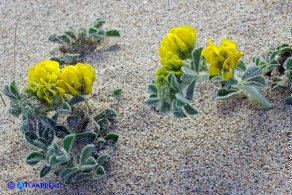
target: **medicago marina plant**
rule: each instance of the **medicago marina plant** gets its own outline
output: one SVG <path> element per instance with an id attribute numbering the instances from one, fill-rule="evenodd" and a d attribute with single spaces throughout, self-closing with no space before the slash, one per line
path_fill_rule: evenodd
<path id="1" fill-rule="evenodd" d="M 223 100 L 238 95 L 249 95 L 254 99 L 265 109 L 270 109 L 271 106 L 263 95 L 261 89 L 265 84 L 265 78 L 260 73 L 260 68 L 255 65 L 247 66 L 240 59 L 243 55 L 242 51 L 237 50 L 237 46 L 234 41 L 223 38 L 221 45 L 216 45 L 209 39 L 207 48 L 195 48 L 196 36 L 196 29 L 190 26 L 181 26 L 179 27 L 173 27 L 161 42 L 159 50 L 160 62 L 163 65 L 157 69 L 154 80 L 148 88 L 150 95 L 145 101 L 148 105 L 156 108 L 160 113 L 165 113 L 172 112 L 176 118 L 183 118 L 189 115 L 194 115 L 200 113 L 188 102 L 193 99 L 196 86 L 198 82 L 207 80 L 220 83 L 220 87 L 217 93 L 217 100 Z"/>

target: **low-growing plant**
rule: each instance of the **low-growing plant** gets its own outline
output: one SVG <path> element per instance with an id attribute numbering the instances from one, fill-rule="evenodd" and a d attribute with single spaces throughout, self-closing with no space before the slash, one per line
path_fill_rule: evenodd
<path id="1" fill-rule="evenodd" d="M 244 62 L 239 60 L 243 53 L 237 50 L 235 42 L 222 38 L 222 44 L 217 46 L 210 40 L 208 40 L 208 47 L 204 48 L 195 48 L 196 36 L 196 29 L 190 26 L 173 27 L 162 41 L 158 52 L 161 58 L 160 62 L 163 66 L 157 69 L 154 81 L 149 85 L 148 90 L 150 95 L 145 102 L 149 105 L 154 107 L 161 113 L 166 113 L 171 111 L 175 117 L 182 118 L 188 115 L 194 115 L 199 113 L 196 109 L 191 106 L 190 101 L 194 98 L 195 88 L 198 82 L 208 80 L 220 83 L 220 87 L 217 93 L 217 100 L 223 100 L 238 95 L 248 95 L 255 99 L 264 109 L 270 109 L 271 106 L 263 95 L 261 89 L 265 84 L 265 78 L 260 73 L 260 68 L 254 65 L 247 67 Z"/>
<path id="2" fill-rule="evenodd" d="M 120 96 L 123 92 L 124 91 L 120 88 L 115 88 L 117 89 L 114 89 L 112 93 L 113 93 L 114 96 Z"/>
<path id="3" fill-rule="evenodd" d="M 287 104 L 292 105 L 292 45 L 287 44 L 283 44 L 278 46 L 277 46 L 270 49 L 269 50 L 266 55 L 265 58 L 258 56 L 253 58 L 253 62 L 258 66 L 263 74 L 269 77 L 272 81 L 271 88 L 274 89 L 283 89 L 287 90 L 291 92 L 291 95 L 285 98 L 284 102 Z M 291 35 L 292 33 L 292 27 L 291 29 Z"/>
<path id="4" fill-rule="evenodd" d="M 50 41 L 55 42 L 61 44 L 60 51 L 64 54 L 60 57 L 55 57 L 51 60 L 55 60 L 63 64 L 69 64 L 76 63 L 81 61 L 83 56 L 87 53 L 93 52 L 102 39 L 110 37 L 119 37 L 120 35 L 119 31 L 115 29 L 100 29 L 105 24 L 105 20 L 101 18 L 97 18 L 95 22 L 90 25 L 88 29 L 80 28 L 77 32 L 71 27 L 64 31 L 62 35 L 52 34 L 49 38 Z"/>
<path id="5" fill-rule="evenodd" d="M 91 65 L 78 63 L 75 65 L 68 65 L 62 68 L 58 62 L 50 60 L 46 60 L 29 68 L 27 82 L 21 93 L 15 81 L 12 81 L 10 85 L 5 86 L 4 94 L 10 99 L 9 113 L 16 117 L 21 117 L 22 121 L 20 129 L 26 141 L 37 148 L 37 150 L 29 153 L 25 161 L 31 166 L 43 161 L 43 165 L 40 171 L 40 177 L 44 177 L 51 171 L 63 181 L 67 184 L 74 183 L 87 179 L 98 179 L 105 175 L 104 164 L 109 159 L 109 155 L 105 152 L 106 146 L 118 142 L 118 134 L 109 132 L 110 126 L 116 116 L 116 112 L 111 109 L 107 109 L 93 117 L 85 96 L 91 92 L 93 83 L 95 80 L 95 73 L 94 69 Z"/>

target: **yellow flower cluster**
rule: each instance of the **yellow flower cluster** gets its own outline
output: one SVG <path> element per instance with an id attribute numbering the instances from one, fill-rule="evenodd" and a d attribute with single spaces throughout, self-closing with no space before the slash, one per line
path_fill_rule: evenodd
<path id="1" fill-rule="evenodd" d="M 60 78 L 58 82 L 58 84 L 61 88 L 65 90 L 65 92 L 72 95 L 81 94 L 89 94 L 92 90 L 92 84 L 95 79 L 95 73 L 93 68 L 91 65 L 78 63 L 75 65 L 69 65 L 64 67 L 61 71 Z"/>
<path id="2" fill-rule="evenodd" d="M 157 84 L 161 81 L 166 79 L 167 75 L 172 72 L 176 75 L 179 76 L 182 74 L 181 67 L 185 65 L 184 60 L 191 57 L 191 53 L 194 48 L 195 43 L 196 39 L 196 31 L 193 27 L 189 26 L 182 26 L 176 27 L 171 28 L 169 32 L 164 39 L 160 42 L 160 48 L 158 52 L 161 58 L 160 63 L 164 66 L 157 70 L 155 74 L 156 76 L 155 83 Z"/>
<path id="3" fill-rule="evenodd" d="M 222 45 L 220 45 L 216 46 L 211 40 L 208 40 L 208 47 L 203 49 L 202 54 L 210 65 L 209 70 L 209 74 L 213 76 L 216 75 L 222 74 L 224 79 L 227 80 L 231 79 L 233 76 L 234 67 L 239 65 L 239 58 L 244 55 L 244 53 L 236 49 L 236 43 L 231 40 L 228 40 L 224 38 L 222 38 Z"/>
<path id="4" fill-rule="evenodd" d="M 181 26 L 179 27 L 175 27 L 171 28 L 169 32 L 166 36 L 162 41 L 160 45 L 160 48 L 158 52 L 161 58 L 161 62 L 163 65 L 165 60 L 162 60 L 167 57 L 168 59 L 172 58 L 169 56 L 177 56 L 182 60 L 186 59 L 190 56 L 195 44 L 196 38 L 196 31 L 193 27 L 189 26 Z"/>
<path id="5" fill-rule="evenodd" d="M 91 65 L 78 63 L 75 66 L 71 65 L 65 66 L 64 68 L 60 69 L 58 62 L 50 60 L 46 60 L 39 63 L 34 66 L 30 67 L 28 71 L 28 78 L 27 83 L 28 87 L 27 90 L 36 94 L 38 98 L 43 99 L 48 103 L 52 104 L 54 98 L 59 97 L 65 94 L 69 94 L 73 95 L 80 94 L 89 94 L 92 90 L 92 84 L 95 79 L 95 73 L 93 68 Z"/>

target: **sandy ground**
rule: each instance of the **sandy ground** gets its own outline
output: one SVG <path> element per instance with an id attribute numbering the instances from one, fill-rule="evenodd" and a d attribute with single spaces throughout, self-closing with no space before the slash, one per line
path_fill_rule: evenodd
<path id="1" fill-rule="evenodd" d="M 0 185 L 1 194 L 157 194 L 292 194 L 292 169 L 291 157 L 292 107 L 283 105 L 282 101 L 287 93 L 266 90 L 265 94 L 273 106 L 272 110 L 264 111 L 253 101 L 246 98 L 238 98 L 224 102 L 215 102 L 216 84 L 200 83 L 193 105 L 200 110 L 201 114 L 188 119 L 178 120 L 171 115 L 161 116 L 157 114 L 142 102 L 147 96 L 147 85 L 153 78 L 154 72 L 159 65 L 157 51 L 161 40 L 171 27 L 186 24 L 197 28 L 197 46 L 205 46 L 208 38 L 218 43 L 221 36 L 235 40 L 241 50 L 245 52 L 244 60 L 248 63 L 254 55 L 265 53 L 270 46 L 285 42 L 291 43 L 290 29 L 292 25 L 292 2 L 288 0 L 242 1 L 221 0 L 217 1 L 206 1 L 188 0 L 183 1 L 165 0 L 161 1 L 147 0 L 120 1 L 116 0 L 93 1 L 87 0 L 82 1 L 56 0 L 49 1 L 35 0 L 22 1 L 1 0 L 0 5 L 0 60 L 1 72 L 0 89 L 13 79 L 13 48 L 14 32 L 17 19 L 21 13 L 17 31 L 15 64 L 16 63 L 16 79 L 22 86 L 25 82 L 28 67 L 52 56 L 51 54 L 59 46 L 46 40 L 50 34 L 62 32 L 66 26 L 79 27 L 86 27 L 98 17 L 104 17 L 107 22 L 105 26 L 118 29 L 122 34 L 121 38 L 108 40 L 99 51 L 87 57 L 86 61 L 94 66 L 98 76 L 93 93 L 98 95 L 90 100 L 99 110 L 111 106 L 119 112 L 117 130 L 120 134 L 120 140 L 112 157 L 107 177 L 98 182 L 84 182 L 78 185 L 52 190 L 35 189 L 11 190 L 7 188 L 7 181 L 18 181 L 41 182 L 56 181 L 54 174 L 42 179 L 38 178 L 38 166 L 32 167 L 26 164 L 24 158 L 34 148 L 25 143 L 19 130 L 20 121 L 7 114 L 7 107 L 1 104 L 0 127 L 0 154 L 1 158 Z M 124 92 L 119 101 L 109 95 L 115 87 L 122 87 Z"/>

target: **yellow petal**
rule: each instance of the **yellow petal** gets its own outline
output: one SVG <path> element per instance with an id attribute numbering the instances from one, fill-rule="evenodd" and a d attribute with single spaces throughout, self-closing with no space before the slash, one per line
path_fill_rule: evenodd
<path id="1" fill-rule="evenodd" d="M 232 68 L 233 70 L 234 66 L 234 61 L 232 57 L 228 57 L 224 62 L 222 67 L 225 69 L 229 69 Z"/>
<path id="2" fill-rule="evenodd" d="M 92 66 L 90 65 L 84 65 L 80 67 L 80 69 L 84 78 L 87 77 L 92 81 L 96 80 L 95 79 L 95 72 Z"/>
<path id="3" fill-rule="evenodd" d="M 38 88 L 37 93 L 37 97 L 39 98 L 43 98 L 42 89 L 43 88 Z"/>
<path id="4" fill-rule="evenodd" d="M 91 79 L 87 78 L 89 77 L 84 77 L 85 87 L 85 94 L 89 94 L 92 90 L 92 83 Z"/>
<path id="5" fill-rule="evenodd" d="M 66 94 L 64 93 L 66 92 L 63 88 L 57 87 L 56 87 L 56 88 L 60 95 Z"/>
<path id="6" fill-rule="evenodd" d="M 202 51 L 201 55 L 204 56 L 208 63 L 209 59 L 210 61 L 209 57 L 210 57 L 213 52 L 214 54 L 213 53 L 213 57 L 215 53 L 214 50 L 210 47 L 206 47 L 208 48 L 204 48 Z"/>
<path id="7" fill-rule="evenodd" d="M 218 66 L 214 65 L 210 65 L 209 70 L 208 71 L 211 76 L 217 75 L 220 74 L 221 70 Z"/>
<path id="8" fill-rule="evenodd" d="M 51 73 L 55 73 L 60 71 L 59 67 L 59 63 L 56 61 L 49 60 L 45 60 L 44 62 L 43 60 L 43 66 L 47 71 Z"/>
<path id="9" fill-rule="evenodd" d="M 225 80 L 228 80 L 232 78 L 232 73 L 228 70 L 226 71 L 224 71 L 223 76 Z"/>
<path id="10" fill-rule="evenodd" d="M 186 52 L 188 49 L 188 47 L 177 35 L 173 35 L 173 37 L 175 41 L 179 47 L 180 50 L 184 52 Z"/>
<path id="11" fill-rule="evenodd" d="M 35 68 L 34 75 L 36 78 L 42 78 L 46 77 L 46 72 L 45 68 L 44 68 L 41 66 L 37 65 Z"/>
<path id="12" fill-rule="evenodd" d="M 193 46 L 194 44 L 195 39 L 194 38 L 188 31 L 183 29 L 179 29 L 176 33 L 176 34 L 184 43 L 188 45 Z"/>
<path id="13" fill-rule="evenodd" d="M 66 84 L 68 88 L 68 89 L 72 95 L 76 95 L 80 93 L 74 88 L 68 84 L 66 82 Z"/>
<path id="14" fill-rule="evenodd" d="M 56 92 L 53 90 L 49 88 L 47 88 L 50 93 L 55 97 L 57 96 L 57 92 Z"/>
<path id="15" fill-rule="evenodd" d="M 51 98 L 45 97 L 44 98 L 47 102 L 48 104 L 52 104 L 53 102 L 53 100 L 49 99 Z"/>
<path id="16" fill-rule="evenodd" d="M 196 29 L 191 26 L 185 25 L 183 26 L 182 26 L 179 28 L 186 30 L 194 37 L 196 37 Z"/>

